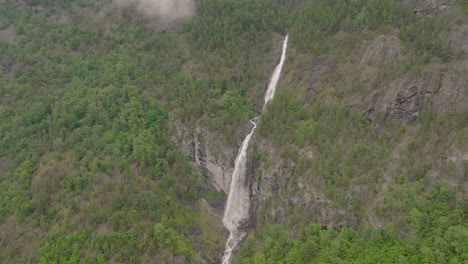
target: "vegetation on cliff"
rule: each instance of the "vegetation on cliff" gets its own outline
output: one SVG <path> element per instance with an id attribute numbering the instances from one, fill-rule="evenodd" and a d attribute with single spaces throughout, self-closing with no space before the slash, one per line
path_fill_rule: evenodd
<path id="1" fill-rule="evenodd" d="M 259 169 L 251 177 L 256 189 L 257 211 L 248 237 L 234 259 L 234 263 L 463 263 L 467 261 L 466 199 L 463 188 L 467 166 L 467 110 L 449 95 L 465 83 L 457 66 L 466 62 L 466 54 L 445 40 L 466 23 L 466 1 L 427 16 L 414 14 L 411 7 L 392 0 L 366 1 L 236 0 L 200 0 L 195 17 L 160 30 L 151 19 L 142 18 L 133 6 L 103 14 L 110 1 L 77 0 L 73 1 L 0 1 L 0 30 L 8 28 L 16 32 L 13 42 L 0 42 L 0 246 L 0 263 L 217 263 L 223 246 L 225 231 L 202 203 L 201 198 L 222 200 L 224 195 L 216 191 L 201 170 L 192 166 L 187 153 L 182 153 L 174 139 L 176 124 L 192 129 L 200 125 L 223 136 L 226 148 L 235 148 L 248 120 L 257 114 L 268 77 L 278 58 L 281 35 L 290 34 L 291 44 L 278 94 L 262 117 L 253 146 Z M 363 105 L 369 95 L 399 79 L 419 80 L 432 71 L 431 79 L 449 72 L 455 88 L 442 97 L 450 107 L 442 111 L 432 104 L 430 97 L 437 92 L 400 95 L 397 100 L 418 105 L 413 113 L 396 116 L 390 113 L 394 103 L 378 97 L 369 111 Z M 363 79 L 358 65 L 366 46 L 380 35 L 394 36 L 402 45 L 399 63 L 374 65 Z M 281 188 L 269 182 L 273 170 Z M 274 168 L 288 163 L 280 175 Z"/>

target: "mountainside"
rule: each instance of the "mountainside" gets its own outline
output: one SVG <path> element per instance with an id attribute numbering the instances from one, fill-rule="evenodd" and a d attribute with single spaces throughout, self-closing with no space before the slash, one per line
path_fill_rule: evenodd
<path id="1" fill-rule="evenodd" d="M 249 220 L 242 226 L 249 235 L 235 253 L 232 263 L 465 263 L 468 259 L 467 199 L 468 133 L 468 1 L 442 0 L 363 1 L 330 0 L 209 0 L 189 1 L 197 10 L 154 12 L 140 8 L 149 1 L 129 3 L 107 0 L 92 1 L 0 0 L 0 263 L 220 263 L 228 233 L 221 223 L 238 149 L 253 125 L 248 121 L 262 113 L 264 94 L 280 55 L 283 36 L 290 35 L 287 55 L 275 97 L 262 114 L 248 149 L 247 182 L 252 203 Z"/>

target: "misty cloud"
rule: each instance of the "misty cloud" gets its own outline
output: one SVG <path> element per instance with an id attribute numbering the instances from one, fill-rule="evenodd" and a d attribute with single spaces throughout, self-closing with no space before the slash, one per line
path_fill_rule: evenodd
<path id="1" fill-rule="evenodd" d="M 193 16 L 195 12 L 195 0 L 114 0 L 113 4 L 118 7 L 125 7 L 134 4 L 136 5 L 136 9 L 141 13 L 149 17 L 156 18 L 167 21 L 171 21 Z"/>

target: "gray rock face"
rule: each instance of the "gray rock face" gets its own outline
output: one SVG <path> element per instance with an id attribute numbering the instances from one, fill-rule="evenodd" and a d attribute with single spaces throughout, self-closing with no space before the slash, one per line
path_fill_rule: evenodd
<path id="1" fill-rule="evenodd" d="M 13 26 L 7 28 L 6 29 L 0 30 L 0 41 L 3 41 L 7 43 L 12 43 L 14 40 L 16 33 L 16 32 Z"/>
<path id="2" fill-rule="evenodd" d="M 214 187 L 218 191 L 223 191 L 228 194 L 231 176 L 233 171 L 234 163 L 237 153 L 235 148 L 228 148 L 224 142 L 222 136 L 201 127 L 197 127 L 193 129 L 189 129 L 181 125 L 176 130 L 174 141 L 180 146 L 183 153 L 191 158 L 195 166 L 196 167 L 201 169 L 204 176 L 209 178 Z"/>
<path id="3" fill-rule="evenodd" d="M 463 96 L 468 85 L 468 70 L 466 57 L 468 44 L 468 28 L 465 26 L 452 33 L 448 39 L 448 45 L 454 52 L 459 54 L 459 59 L 445 64 L 434 63 L 422 66 L 420 73 L 410 72 L 405 72 L 386 84 L 380 85 L 367 94 L 364 99 L 353 104 L 359 108 L 363 109 L 366 115 L 371 119 L 377 110 L 382 110 L 389 115 L 402 120 L 413 121 L 417 119 L 425 105 L 431 105 L 438 114 L 447 114 L 459 107 L 467 104 L 466 96 Z M 376 78 L 377 74 L 383 68 L 390 69 L 398 69 L 404 58 L 401 41 L 395 36 L 380 35 L 368 44 L 360 60 L 360 67 L 356 72 L 359 76 L 359 80 L 365 85 L 370 81 Z"/>
<path id="4" fill-rule="evenodd" d="M 410 4 L 414 5 L 414 9 L 413 10 L 415 14 L 428 14 L 434 11 L 439 10 L 445 9 L 449 7 L 457 2 L 457 0 L 403 0 L 402 2 L 406 4 Z"/>
<path id="5" fill-rule="evenodd" d="M 416 120 L 425 106 L 430 105 L 434 111 L 440 114 L 446 114 L 460 107 L 466 107 L 468 104 L 465 94 L 468 86 L 468 61 L 463 61 L 454 63 L 449 66 L 436 64 L 430 65 L 417 77 L 409 73 L 399 77 L 390 83 L 373 91 L 364 101 L 368 106 L 365 112 L 371 119 L 375 110 L 382 110 L 391 116 L 395 117 L 402 120 L 412 121 Z M 450 70 L 446 69 L 450 66 Z"/>
<path id="6" fill-rule="evenodd" d="M 364 83 L 368 82 L 376 76 L 378 72 L 380 67 L 393 67 L 399 64 L 402 60 L 402 45 L 400 40 L 398 37 L 390 35 L 380 35 L 373 40 L 369 45 L 360 60 L 359 65 L 362 69 L 360 73 L 359 80 Z"/>
<path id="7" fill-rule="evenodd" d="M 357 224 L 357 218 L 352 215 L 352 211 L 345 208 L 337 208 L 330 205 L 334 204 L 327 198 L 323 192 L 302 175 L 297 175 L 296 168 L 297 164 L 290 160 L 280 158 L 275 147 L 262 140 L 261 138 L 255 138 L 256 144 L 252 152 L 267 153 L 268 159 L 276 161 L 267 166 L 262 162 L 253 159 L 252 164 L 252 172 L 250 176 L 252 183 L 254 206 L 252 214 L 258 216 L 252 218 L 253 225 L 256 219 L 261 221 L 266 220 L 277 223 L 285 223 L 289 218 L 289 211 L 292 208 L 302 208 L 306 218 L 329 226 L 338 226 L 340 225 L 353 226 Z M 314 156 L 313 152 L 308 149 L 297 149 L 304 157 L 313 158 Z"/>
<path id="8" fill-rule="evenodd" d="M 468 55 L 468 24 L 465 24 L 451 34 L 450 35 L 447 40 L 447 46 L 457 55 L 466 59 L 467 53 Z"/>
<path id="9" fill-rule="evenodd" d="M 409 77 L 399 78 L 383 89 L 379 89 L 375 91 L 370 95 L 371 101 L 374 105 L 366 111 L 367 115 L 372 114 L 374 109 L 384 110 L 389 114 L 397 118 L 412 121 L 416 120 L 423 106 L 440 86 L 440 76 L 436 72 L 432 77 L 434 77 L 432 87 L 428 87 L 421 84 Z"/>
<path id="10" fill-rule="evenodd" d="M 370 65 L 375 66 L 390 65 L 394 65 L 401 61 L 401 52 L 402 48 L 400 39 L 398 37 L 391 35 L 381 35 L 376 38 L 371 43 L 366 50 L 360 62 L 360 66 Z"/>

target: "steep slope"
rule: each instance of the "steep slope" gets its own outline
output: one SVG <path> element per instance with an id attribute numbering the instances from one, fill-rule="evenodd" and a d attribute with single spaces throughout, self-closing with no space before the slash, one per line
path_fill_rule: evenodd
<path id="1" fill-rule="evenodd" d="M 133 6 L 110 8 L 111 1 L 78 0 L 72 1 L 29 0 L 20 1 L 0 0 L 0 263 L 219 263 L 227 236 L 221 222 L 237 151 L 250 129 L 249 121 L 261 111 L 268 79 L 279 59 L 282 37 L 288 33 L 291 40 L 277 94 L 260 121 L 248 154 L 248 183 L 253 201 L 248 237 L 234 256 L 233 263 L 464 263 L 467 259 L 466 197 L 467 141 L 467 1 L 436 0 L 405 1 L 199 0 L 195 17 L 167 24 L 141 15 Z"/>
<path id="2" fill-rule="evenodd" d="M 1 29 L 15 30 L 14 40 L 1 41 L 0 128 L 0 188 L 1 192 L 0 209 L 0 262 L 5 263 L 31 262 L 40 263 L 105 263 L 218 263 L 223 246 L 226 232 L 207 204 L 217 204 L 222 211 L 224 193 L 210 179 L 202 168 L 193 166 L 177 147 L 179 134 L 195 134 L 197 128 L 219 137 L 219 153 L 230 148 L 235 152 L 236 137 L 241 136 L 243 128 L 239 125 L 253 116 L 256 110 L 253 102 L 262 91 L 267 75 L 274 66 L 277 55 L 271 53 L 271 45 L 275 40 L 270 27 L 278 23 L 278 6 L 269 1 L 250 2 L 239 6 L 232 2 L 206 1 L 195 20 L 172 24 L 162 32 L 157 20 L 143 18 L 132 6 L 122 9 L 107 9 L 108 1 L 5 1 L 0 3 Z M 246 14 L 254 14 L 255 19 L 241 25 Z M 205 36 L 207 27 L 212 27 L 218 34 Z M 257 33 L 262 36 L 257 43 L 253 38 Z M 203 142 L 203 135 L 199 134 L 196 139 Z M 257 15 L 268 9 L 267 15 Z M 262 58 L 267 53 L 272 59 Z M 217 16 L 221 9 L 225 15 Z"/>
<path id="3" fill-rule="evenodd" d="M 389 1 L 355 3 L 316 1 L 299 11 L 291 35 L 291 51 L 286 66 L 286 75 L 280 84 L 279 94 L 260 123 L 253 156 L 257 159 L 252 169 L 253 191 L 257 200 L 256 231 L 251 233 L 240 252 L 236 263 L 255 263 L 265 261 L 269 263 L 374 263 L 419 262 L 435 263 L 448 262 L 461 263 L 467 259 L 463 242 L 468 234 L 464 217 L 466 213 L 467 119 L 467 40 L 466 29 L 467 17 L 459 5 L 450 5 L 441 12 L 436 4 L 428 16 L 414 15 L 410 7 Z"/>
<path id="4" fill-rule="evenodd" d="M 7 23 L 14 24 L 17 32 L 14 42 L 1 44 L 2 53 L 1 105 L 0 186 L 1 198 L 0 205 L 1 235 L 0 262 L 5 263 L 33 262 L 38 263 L 105 263 L 158 263 L 215 262 L 218 248 L 222 248 L 224 231 L 198 201 L 204 181 L 189 165 L 187 160 L 171 142 L 172 124 L 168 111 L 154 95 L 154 89 L 170 81 L 165 76 L 175 71 L 180 64 L 175 57 L 179 50 L 170 48 L 177 38 L 173 35 L 157 36 L 146 30 L 143 23 L 127 21 L 120 13 L 92 29 L 69 9 L 78 7 L 56 5 L 55 9 L 41 5 L 28 6 L 8 1 L 0 4 L 2 14 L 6 14 Z M 69 20 L 62 20 L 61 16 L 68 16 Z M 129 22 L 118 25 L 119 20 Z"/>

